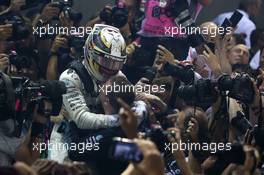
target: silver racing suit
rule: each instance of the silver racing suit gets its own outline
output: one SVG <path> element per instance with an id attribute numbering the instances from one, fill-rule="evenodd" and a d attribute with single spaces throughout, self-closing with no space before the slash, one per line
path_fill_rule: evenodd
<path id="1" fill-rule="evenodd" d="M 59 80 L 65 83 L 67 90 L 66 94 L 63 95 L 63 105 L 68 113 L 68 119 L 74 121 L 78 127 L 78 128 L 83 129 L 99 129 L 104 128 L 115 127 L 120 126 L 120 123 L 118 114 L 110 115 L 106 115 L 96 109 L 100 105 L 99 92 L 97 83 L 93 79 L 94 92 L 90 93 L 85 92 L 84 85 L 76 72 L 72 69 L 68 69 L 62 73 Z M 138 125 L 147 114 L 147 109 L 146 104 L 142 101 L 138 101 L 133 104 L 132 110 L 138 115 Z M 118 74 L 123 74 L 120 70 Z"/>

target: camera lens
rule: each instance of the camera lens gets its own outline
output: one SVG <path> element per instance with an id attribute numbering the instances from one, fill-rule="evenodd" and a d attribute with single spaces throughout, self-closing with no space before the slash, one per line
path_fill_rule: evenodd
<path id="1" fill-rule="evenodd" d="M 185 86 L 180 86 L 178 89 L 177 93 L 179 97 L 184 99 L 185 100 L 190 101 L 194 101 L 196 96 L 196 89 L 194 85 L 189 85 Z"/>
<path id="2" fill-rule="evenodd" d="M 223 75 L 219 78 L 218 83 L 218 87 L 220 91 L 227 91 L 232 89 L 233 87 L 233 81 L 229 75 Z"/>

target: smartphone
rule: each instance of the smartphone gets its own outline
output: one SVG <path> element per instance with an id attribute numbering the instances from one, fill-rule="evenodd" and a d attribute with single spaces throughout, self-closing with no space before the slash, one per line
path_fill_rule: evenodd
<path id="1" fill-rule="evenodd" d="M 225 29 L 223 34 L 222 37 L 224 37 L 225 36 L 227 32 L 227 28 L 229 27 L 236 28 L 236 27 L 242 18 L 243 17 L 243 13 L 242 15 L 239 11 L 236 10 L 229 19 L 227 18 L 226 18 L 221 26 L 222 27 Z"/>
<path id="2" fill-rule="evenodd" d="M 113 138 L 113 141 L 109 151 L 110 158 L 117 160 L 129 162 L 138 163 L 142 161 L 143 159 L 143 154 L 137 144 L 128 139 L 116 137 L 117 138 Z"/>
<path id="3" fill-rule="evenodd" d="M 232 119 L 231 121 L 231 125 L 234 127 L 243 134 L 245 134 L 248 129 L 251 130 L 253 129 L 253 126 L 251 124 L 241 112 L 237 112 L 237 116 Z"/>
<path id="4" fill-rule="evenodd" d="M 231 23 L 231 27 L 235 28 L 238 24 L 239 23 L 243 16 L 243 14 L 236 10 L 230 18 L 229 20 Z"/>

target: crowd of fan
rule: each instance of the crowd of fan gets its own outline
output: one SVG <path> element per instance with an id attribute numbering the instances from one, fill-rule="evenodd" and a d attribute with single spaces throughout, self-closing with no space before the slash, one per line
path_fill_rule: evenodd
<path id="1" fill-rule="evenodd" d="M 201 34 L 193 33 L 181 34 L 171 30 L 172 34 L 167 29 L 175 29 L 180 25 L 186 28 L 197 26 L 195 20 L 203 7 L 209 8 L 213 0 L 121 0 L 112 5 L 107 5 L 82 26 L 82 14 L 72 7 L 71 1 L 60 0 L 55 2 L 37 0 L 33 1 L 20 0 L 0 1 L 0 118 L 0 175 L 74 175 L 119 175 L 174 175 L 178 174 L 187 175 L 198 174 L 215 175 L 240 174 L 250 175 L 263 173 L 264 160 L 262 156 L 264 151 L 263 97 L 264 87 L 264 29 L 256 27 L 254 20 L 259 14 L 262 4 L 262 0 L 242 0 L 235 12 L 225 13 L 198 26 L 211 32 Z M 94 29 L 80 38 L 80 33 L 63 33 L 40 36 L 33 29 L 49 26 L 60 26 L 68 29 L 82 27 Z M 111 36 L 114 38 L 110 43 L 112 50 L 102 57 L 90 48 L 98 45 L 99 51 Z M 120 67 L 117 62 L 106 61 L 115 53 L 119 52 L 114 49 L 121 49 L 125 60 Z M 39 89 L 56 81 L 55 85 L 50 88 L 52 97 L 39 99 L 42 94 Z M 223 33 L 210 33 L 221 26 L 233 28 Z M 55 149 L 54 145 L 74 144 L 74 147 Z M 60 90 L 57 79 L 64 83 L 66 90 Z M 126 87 L 122 90 L 114 91 L 115 86 Z M 102 90 L 101 87 L 112 87 L 110 91 Z M 89 62 L 91 58 L 97 60 L 99 64 Z M 10 92 L 13 91 L 14 101 L 10 100 Z M 89 5 L 93 6 L 96 2 L 91 1 Z M 12 87 L 6 84 L 11 80 Z M 238 24 L 234 24 L 233 15 Z M 99 33 L 94 32 L 97 26 Z"/>

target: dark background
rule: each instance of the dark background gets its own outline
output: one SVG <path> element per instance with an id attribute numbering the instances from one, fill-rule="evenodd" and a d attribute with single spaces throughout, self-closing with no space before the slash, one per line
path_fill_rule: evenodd
<path id="1" fill-rule="evenodd" d="M 211 20 L 219 14 L 223 12 L 232 11 L 238 6 L 239 0 L 214 0 L 213 4 L 209 6 L 204 8 L 198 18 L 197 22 L 199 23 L 205 21 Z M 111 4 L 115 0 L 75 0 L 75 8 L 83 12 L 84 16 L 83 22 L 86 22 L 93 15 L 94 15 L 102 8 L 107 4 Z M 257 26 L 260 27 L 264 28 L 264 0 L 262 8 L 261 13 L 256 21 L 257 21 Z"/>

